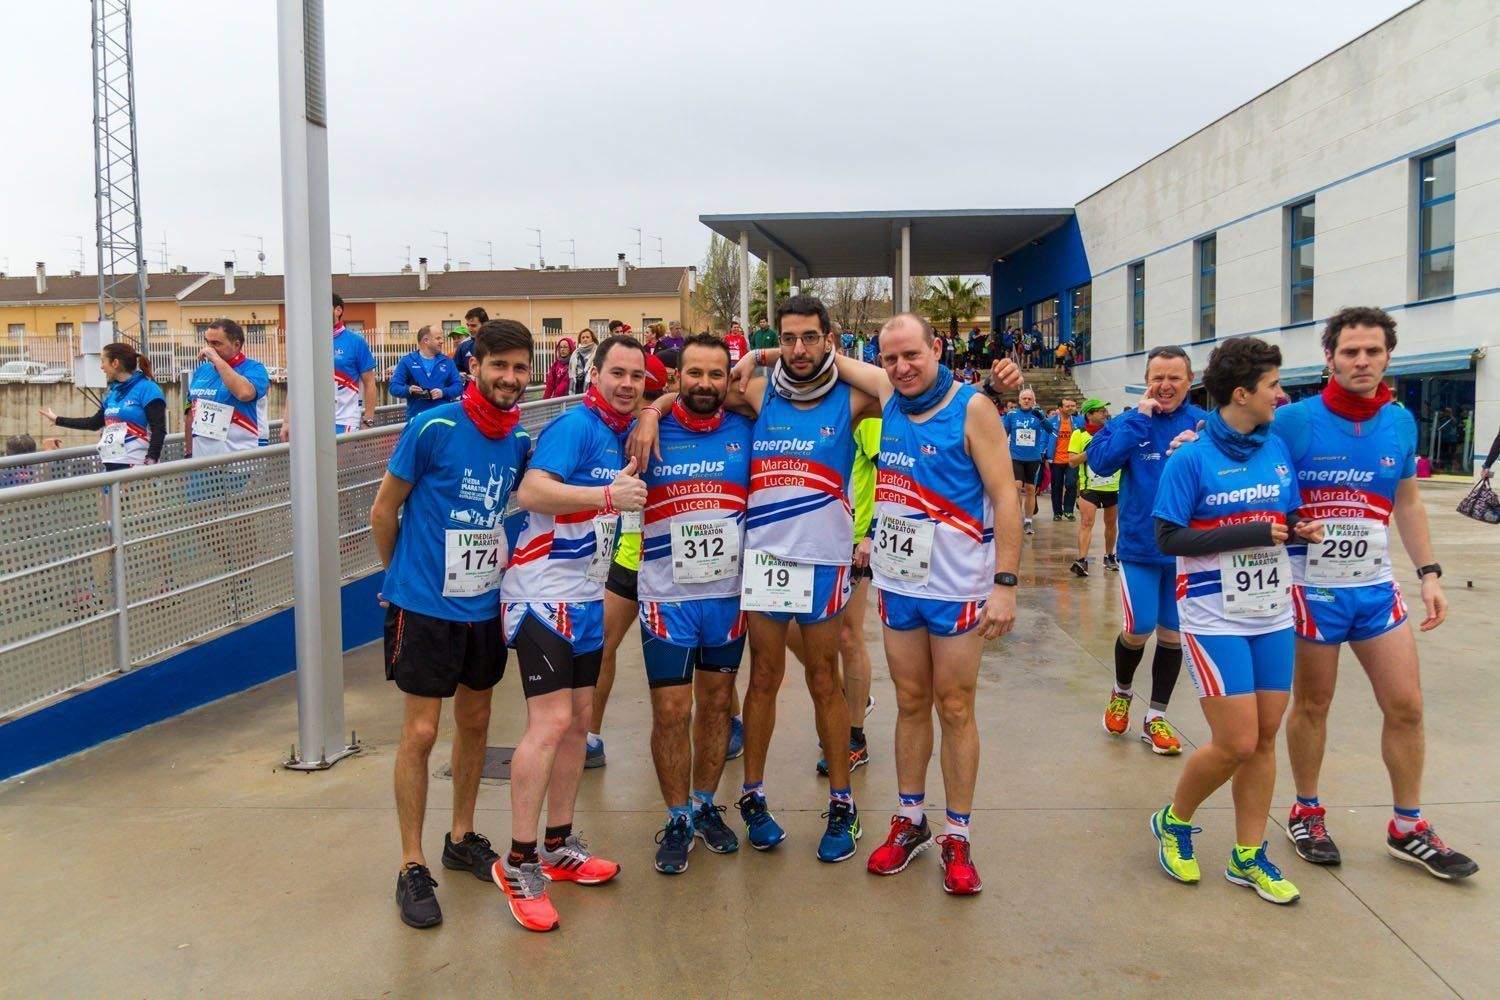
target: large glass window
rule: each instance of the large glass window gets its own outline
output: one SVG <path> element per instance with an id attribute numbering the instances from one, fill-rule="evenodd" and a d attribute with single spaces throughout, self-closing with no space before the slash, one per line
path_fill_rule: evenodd
<path id="1" fill-rule="evenodd" d="M 1289 318 L 1292 323 L 1312 321 L 1315 271 L 1315 201 L 1310 200 L 1289 208 L 1290 263 L 1288 281 L 1290 304 Z"/>
<path id="2" fill-rule="evenodd" d="M 1091 284 L 1084 284 L 1069 291 L 1069 305 L 1071 316 L 1071 328 L 1076 361 L 1088 361 L 1091 344 L 1091 312 L 1092 288 Z"/>
<path id="3" fill-rule="evenodd" d="M 1145 316 L 1146 294 L 1144 261 L 1139 261 L 1130 265 L 1129 271 L 1130 291 L 1129 305 L 1130 335 L 1130 352 L 1137 352 L 1145 350 Z"/>
<path id="4" fill-rule="evenodd" d="M 1197 242 L 1198 297 L 1197 340 L 1212 340 L 1216 334 L 1216 235 L 1210 235 Z"/>
<path id="5" fill-rule="evenodd" d="M 1430 299 L 1453 294 L 1454 229 L 1455 225 L 1455 152 L 1452 148 L 1422 159 L 1419 163 L 1419 190 L 1418 299 Z"/>

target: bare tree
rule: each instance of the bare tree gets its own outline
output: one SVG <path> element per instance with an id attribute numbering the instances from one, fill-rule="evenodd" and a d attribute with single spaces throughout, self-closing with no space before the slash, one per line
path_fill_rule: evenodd
<path id="1" fill-rule="evenodd" d="M 727 330 L 732 321 L 738 318 L 739 300 L 739 271 L 738 246 L 716 234 L 711 234 L 707 253 L 701 265 L 695 296 L 695 306 L 700 315 L 708 316 L 717 331 Z"/>
<path id="2" fill-rule="evenodd" d="M 847 331 L 864 331 L 869 324 L 875 303 L 884 297 L 884 291 L 881 279 L 865 277 L 845 277 L 828 280 L 824 300 L 829 309 L 831 318 Z"/>

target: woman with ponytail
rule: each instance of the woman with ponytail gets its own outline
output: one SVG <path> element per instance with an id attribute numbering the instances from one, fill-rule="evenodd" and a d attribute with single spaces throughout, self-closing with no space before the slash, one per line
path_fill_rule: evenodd
<path id="1" fill-rule="evenodd" d="M 164 395 L 153 379 L 149 358 L 127 343 L 111 343 L 102 348 L 100 367 L 109 384 L 99 411 L 91 417 L 62 417 L 46 406 L 39 413 L 57 426 L 71 429 L 100 431 L 99 456 L 106 470 L 113 471 L 143 464 L 155 464 L 159 459 L 166 432 Z"/>

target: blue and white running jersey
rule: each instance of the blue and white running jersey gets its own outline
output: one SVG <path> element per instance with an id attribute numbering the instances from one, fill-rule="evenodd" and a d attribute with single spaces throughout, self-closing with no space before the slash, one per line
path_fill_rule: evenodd
<path id="1" fill-rule="evenodd" d="M 849 486 L 855 450 L 850 415 L 850 387 L 840 381 L 812 408 L 801 409 L 778 395 L 768 381 L 765 398 L 755 425 L 745 546 L 791 562 L 818 565 L 849 565 L 852 559 L 853 531 Z"/>
<path id="2" fill-rule="evenodd" d="M 1298 499 L 1291 459 L 1283 442 L 1273 434 L 1246 462 L 1237 462 L 1219 450 L 1207 435 L 1177 450 L 1165 464 L 1153 513 L 1156 518 L 1199 530 L 1254 521 L 1285 523 L 1288 515 L 1297 509 Z M 1257 635 L 1292 626 L 1293 614 L 1289 579 L 1282 579 L 1277 545 L 1238 552 L 1176 557 L 1176 597 L 1182 631 L 1203 634 Z M 1231 596 L 1243 598 L 1247 590 L 1288 588 L 1285 597 L 1276 596 L 1273 612 L 1246 617 L 1227 614 L 1221 567 L 1234 556 L 1260 552 L 1267 558 L 1234 571 L 1246 575 L 1231 588 Z"/>
<path id="3" fill-rule="evenodd" d="M 377 367 L 377 363 L 364 337 L 340 324 L 333 332 L 332 346 L 333 356 L 333 375 L 335 387 L 335 404 L 334 423 L 339 430 L 358 429 L 363 417 L 363 394 L 361 376 Z"/>
<path id="4" fill-rule="evenodd" d="M 503 602 L 581 602 L 602 601 L 605 572 L 588 573 L 601 537 L 611 544 L 619 518 L 602 518 L 603 509 L 556 515 L 520 511 L 506 526 L 512 545 L 511 560 L 502 581 Z M 564 411 L 541 431 L 527 467 L 551 473 L 567 485 L 601 487 L 610 484 L 624 465 L 623 436 L 617 435 L 586 405 Z M 601 567 L 607 572 L 608 558 L 604 558 Z"/>
<path id="5" fill-rule="evenodd" d="M 973 386 L 963 384 L 942 409 L 918 425 L 902 412 L 894 395 L 884 406 L 875 490 L 875 535 L 872 561 L 874 585 L 881 590 L 934 600 L 964 602 L 986 599 L 992 591 L 994 567 L 993 510 L 979 472 L 963 443 L 967 403 L 974 395 Z M 931 539 L 926 575 L 887 574 L 881 548 L 896 547 L 897 555 L 904 551 L 909 563 L 918 564 L 929 545 L 923 535 Z M 916 534 L 906 538 L 886 520 L 892 516 L 916 522 Z"/>
<path id="6" fill-rule="evenodd" d="M 660 420 L 659 445 L 663 458 L 653 461 L 642 477 L 649 491 L 642 521 L 642 550 L 637 583 L 641 601 L 674 602 L 740 595 L 742 559 L 734 558 L 732 572 L 713 580 L 683 583 L 681 567 L 674 576 L 673 534 L 680 523 L 732 521 L 731 539 L 702 538 L 704 544 L 717 544 L 720 551 L 706 554 L 726 561 L 731 554 L 742 554 L 745 515 L 750 476 L 751 421 L 738 414 L 726 412 L 718 429 L 700 432 L 687 429 L 670 413 Z M 679 539 L 679 549 L 698 546 L 698 540 Z"/>
<path id="7" fill-rule="evenodd" d="M 1025 462 L 1039 461 L 1044 457 L 1043 447 L 1051 432 L 1045 415 L 1033 407 L 1029 410 L 1019 408 L 1003 415 L 1003 423 L 1009 439 L 1010 456 L 1013 460 Z"/>
<path id="8" fill-rule="evenodd" d="M 143 372 L 138 371 L 123 382 L 111 382 L 104 399 L 102 408 L 105 424 L 103 435 L 108 435 L 113 446 L 105 443 L 101 436 L 101 451 L 102 461 L 137 466 L 145 460 L 149 446 L 150 433 L 146 415 L 146 405 L 165 399 L 155 380 L 147 378 Z M 121 430 L 111 430 L 116 425 L 123 425 Z"/>
<path id="9" fill-rule="evenodd" d="M 1400 482 L 1416 474 L 1417 431 L 1415 422 L 1408 410 L 1389 404 L 1381 407 L 1370 421 L 1354 422 L 1332 413 L 1320 397 L 1312 397 L 1278 409 L 1271 430 L 1284 442 L 1296 468 L 1303 518 L 1325 522 L 1325 542 L 1313 547 L 1315 561 L 1335 560 L 1342 553 L 1349 572 L 1314 569 L 1315 580 L 1307 580 L 1309 545 L 1289 545 L 1295 582 L 1340 588 L 1391 582 L 1387 528 Z"/>
<path id="10" fill-rule="evenodd" d="M 226 437 L 222 440 L 194 433 L 192 443 L 194 457 L 222 454 L 265 446 L 269 440 L 269 424 L 267 414 L 268 371 L 260 361 L 243 356 L 232 366 L 235 372 L 250 382 L 256 394 L 252 401 L 241 401 L 226 387 L 215 365 L 210 361 L 201 361 L 194 370 L 189 389 L 192 402 L 186 420 L 188 429 L 194 428 L 199 402 L 215 403 L 232 407 Z"/>

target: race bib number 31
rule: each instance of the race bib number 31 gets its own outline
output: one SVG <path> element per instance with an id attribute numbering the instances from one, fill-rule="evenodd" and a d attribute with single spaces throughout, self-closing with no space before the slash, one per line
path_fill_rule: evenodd
<path id="1" fill-rule="evenodd" d="M 935 522 L 886 513 L 882 513 L 877 524 L 871 556 L 872 569 L 886 577 L 920 583 L 927 581 L 931 571 L 931 554 L 935 532 Z"/>
<path id="2" fill-rule="evenodd" d="M 506 540 L 503 531 L 482 531 L 458 529 L 449 529 L 445 533 L 444 583 L 442 593 L 444 597 L 463 597 L 476 596 L 496 589 L 500 584 L 502 572 L 507 561 Z"/>
<path id="3" fill-rule="evenodd" d="M 596 546 L 595 551 L 586 568 L 586 578 L 593 582 L 604 582 L 607 578 L 610 565 L 613 561 L 619 520 L 615 515 L 601 515 L 595 517 L 592 522 Z"/>
<path id="4" fill-rule="evenodd" d="M 1219 558 L 1222 582 L 1223 607 L 1226 617 L 1237 619 L 1254 619 L 1274 617 L 1285 612 L 1291 602 L 1291 576 L 1289 559 L 1284 547 L 1275 546 L 1222 553 Z"/>
<path id="5" fill-rule="evenodd" d="M 1309 584 L 1357 584 L 1377 579 L 1387 567 L 1388 534 L 1384 525 L 1370 521 L 1325 521 L 1323 542 L 1308 542 L 1305 578 Z"/>
<path id="6" fill-rule="evenodd" d="M 791 613 L 809 613 L 812 609 L 814 578 L 814 566 L 783 561 L 760 550 L 746 549 L 745 554 L 744 572 L 741 597 L 741 609 L 748 611 L 765 611 Z"/>
<path id="7" fill-rule="evenodd" d="M 729 518 L 716 520 L 674 523 L 671 531 L 672 575 L 674 582 L 681 584 L 710 582 L 735 576 L 740 570 L 740 537 L 737 523 Z"/>
<path id="8" fill-rule="evenodd" d="M 192 434 L 206 439 L 225 441 L 228 436 L 233 407 L 227 404 L 201 399 L 195 401 Z"/>

